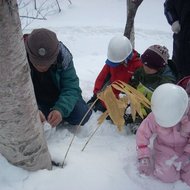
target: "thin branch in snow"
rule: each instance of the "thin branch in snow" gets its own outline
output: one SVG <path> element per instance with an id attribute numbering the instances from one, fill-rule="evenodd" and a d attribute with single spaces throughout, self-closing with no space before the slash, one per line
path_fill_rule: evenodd
<path id="1" fill-rule="evenodd" d="M 97 98 L 89 108 L 84 116 L 77 127 L 74 133 L 68 148 L 65 155 L 64 159 L 61 165 L 62 169 L 65 164 L 65 161 L 67 157 L 69 151 L 73 142 L 75 137 L 78 130 L 81 126 L 82 123 L 88 114 L 92 109 L 96 102 L 97 102 L 98 98 Z"/>
<path id="2" fill-rule="evenodd" d="M 81 151 L 84 151 L 85 148 L 91 139 L 98 129 L 99 129 L 100 125 L 99 124 L 90 136 L 86 143 L 85 144 Z"/>

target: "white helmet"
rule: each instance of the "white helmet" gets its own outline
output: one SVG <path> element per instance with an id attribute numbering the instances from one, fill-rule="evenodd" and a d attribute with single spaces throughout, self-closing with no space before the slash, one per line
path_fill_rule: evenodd
<path id="1" fill-rule="evenodd" d="M 118 35 L 114 37 L 110 40 L 108 47 L 107 56 L 107 57 L 110 62 L 115 63 L 119 63 L 123 61 L 130 55 L 132 51 L 132 47 L 131 43 L 128 38 L 122 35 Z"/>
<path id="2" fill-rule="evenodd" d="M 167 128 L 171 127 L 177 124 L 182 118 L 188 106 L 188 96 L 185 90 L 181 87 L 177 85 L 169 83 L 168 83 L 158 86 L 155 90 L 151 98 L 151 108 L 155 118 L 156 122 L 161 126 Z"/>

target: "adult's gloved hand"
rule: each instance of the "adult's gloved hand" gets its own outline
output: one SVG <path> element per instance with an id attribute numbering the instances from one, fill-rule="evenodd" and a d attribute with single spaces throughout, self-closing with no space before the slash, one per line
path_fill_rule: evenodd
<path id="1" fill-rule="evenodd" d="M 176 21 L 171 25 L 172 31 L 176 34 L 180 32 L 181 28 L 179 21 L 178 20 Z"/>
<path id="2" fill-rule="evenodd" d="M 148 176 L 152 173 L 152 168 L 150 160 L 150 158 L 146 157 L 147 158 L 142 158 L 138 160 L 138 169 L 141 174 L 144 174 Z"/>

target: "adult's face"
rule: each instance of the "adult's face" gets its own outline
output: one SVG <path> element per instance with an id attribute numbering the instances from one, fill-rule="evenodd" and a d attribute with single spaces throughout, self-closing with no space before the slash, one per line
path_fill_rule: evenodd
<path id="1" fill-rule="evenodd" d="M 32 62 L 32 64 L 36 69 L 36 70 L 40 72 L 44 72 L 49 71 L 47 70 L 51 67 L 51 63 L 50 65 L 45 65 L 33 64 Z"/>

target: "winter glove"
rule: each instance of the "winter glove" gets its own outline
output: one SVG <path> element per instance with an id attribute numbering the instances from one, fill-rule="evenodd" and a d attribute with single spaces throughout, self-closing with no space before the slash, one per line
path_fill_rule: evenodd
<path id="1" fill-rule="evenodd" d="M 97 98 L 96 94 L 95 93 L 87 103 L 90 107 L 92 104 Z"/>
<path id="2" fill-rule="evenodd" d="M 189 119 L 187 115 L 183 116 L 183 118 L 181 120 L 181 131 L 180 132 L 183 137 L 189 137 L 190 135 L 190 123 Z"/>
<path id="3" fill-rule="evenodd" d="M 178 20 L 176 21 L 171 25 L 172 31 L 176 34 L 180 32 L 181 28 L 181 27 Z"/>
<path id="4" fill-rule="evenodd" d="M 181 169 L 183 169 L 187 166 L 186 165 L 190 163 L 190 154 L 189 153 L 185 153 L 183 154 L 175 160 L 175 166 L 178 171 Z"/>
<path id="5" fill-rule="evenodd" d="M 152 173 L 152 169 L 150 160 L 147 156 L 146 158 L 142 158 L 138 160 L 138 169 L 141 174 L 144 174 L 148 176 Z"/>
<path id="6" fill-rule="evenodd" d="M 92 108 L 95 112 L 98 111 L 104 112 L 106 110 L 104 106 L 102 104 L 100 100 L 97 100 L 93 107 Z M 96 94 L 95 93 L 87 103 L 89 107 L 90 107 L 97 98 Z"/>

